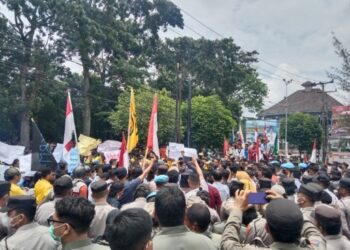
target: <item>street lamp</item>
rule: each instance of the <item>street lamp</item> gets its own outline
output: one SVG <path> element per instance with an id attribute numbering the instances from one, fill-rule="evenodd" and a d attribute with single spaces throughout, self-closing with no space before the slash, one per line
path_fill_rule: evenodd
<path id="1" fill-rule="evenodd" d="M 288 138 L 287 134 L 288 130 L 288 98 L 288 85 L 292 83 L 293 79 L 288 80 L 288 81 L 285 79 L 283 79 L 284 84 L 285 82 L 286 88 L 286 92 L 285 109 L 285 157 L 287 161 L 288 159 Z"/>

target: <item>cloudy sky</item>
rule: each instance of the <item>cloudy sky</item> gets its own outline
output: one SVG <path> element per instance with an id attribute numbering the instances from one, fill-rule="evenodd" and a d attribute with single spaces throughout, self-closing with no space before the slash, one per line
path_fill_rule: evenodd
<path id="1" fill-rule="evenodd" d="M 327 81 L 327 71 L 330 71 L 332 66 L 338 67 L 342 61 L 335 55 L 332 43 L 332 32 L 350 49 L 350 0 L 296 0 L 290 1 L 282 0 L 174 0 L 172 1 L 184 11 L 185 29 L 168 30 L 165 36 L 172 37 L 183 35 L 199 38 L 200 35 L 210 39 L 220 38 L 219 34 L 226 37 L 233 37 L 236 43 L 245 50 L 255 50 L 259 52 L 260 63 L 256 65 L 262 79 L 269 85 L 269 95 L 265 102 L 265 107 L 268 107 L 283 99 L 285 95 L 285 86 L 282 79 L 293 79 L 293 84 L 288 86 L 289 94 L 301 88 L 300 84 L 307 80 L 318 81 Z M 349 105 L 349 96 L 338 88 L 338 92 L 331 95 L 343 103 Z M 217 34 L 200 24 L 194 19 L 197 19 L 214 30 Z M 336 84 L 327 86 L 326 90 L 336 90 Z"/>

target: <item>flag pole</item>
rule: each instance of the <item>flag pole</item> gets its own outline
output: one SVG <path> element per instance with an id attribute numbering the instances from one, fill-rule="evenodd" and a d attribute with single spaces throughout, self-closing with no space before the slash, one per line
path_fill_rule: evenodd
<path id="1" fill-rule="evenodd" d="M 72 111 L 73 121 L 74 119 L 74 113 L 71 99 L 70 90 L 71 89 L 67 89 L 68 96 L 70 104 L 70 106 L 72 107 Z M 75 125 L 74 128 L 74 132 L 76 147 L 77 145 L 78 140 Z"/>

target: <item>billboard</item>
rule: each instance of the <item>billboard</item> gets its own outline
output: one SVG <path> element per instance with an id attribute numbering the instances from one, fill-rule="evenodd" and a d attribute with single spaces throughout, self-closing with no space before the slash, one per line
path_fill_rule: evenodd
<path id="1" fill-rule="evenodd" d="M 350 106 L 333 106 L 332 109 L 332 125 L 330 131 L 329 142 L 330 150 L 333 152 L 348 152 L 349 156 L 342 156 L 342 158 L 350 158 Z"/>
<path id="2" fill-rule="evenodd" d="M 259 137 L 263 138 L 264 132 L 265 127 L 266 129 L 267 135 L 269 142 L 269 146 L 273 146 L 276 137 L 279 131 L 279 124 L 278 120 L 246 120 L 245 127 L 246 136 L 245 139 L 246 142 L 253 142 L 254 140 L 255 135 L 255 131 L 257 128 L 259 135 Z"/>

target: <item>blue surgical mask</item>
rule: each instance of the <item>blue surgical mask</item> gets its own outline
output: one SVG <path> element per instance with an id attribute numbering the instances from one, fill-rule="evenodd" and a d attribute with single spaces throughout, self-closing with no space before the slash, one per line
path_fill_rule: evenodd
<path id="1" fill-rule="evenodd" d="M 61 237 L 56 235 L 54 232 L 55 229 L 61 227 L 65 225 L 62 225 L 58 227 L 55 228 L 54 225 L 50 225 L 49 229 L 49 233 L 51 237 L 54 241 L 58 241 L 59 242 L 61 241 Z"/>

